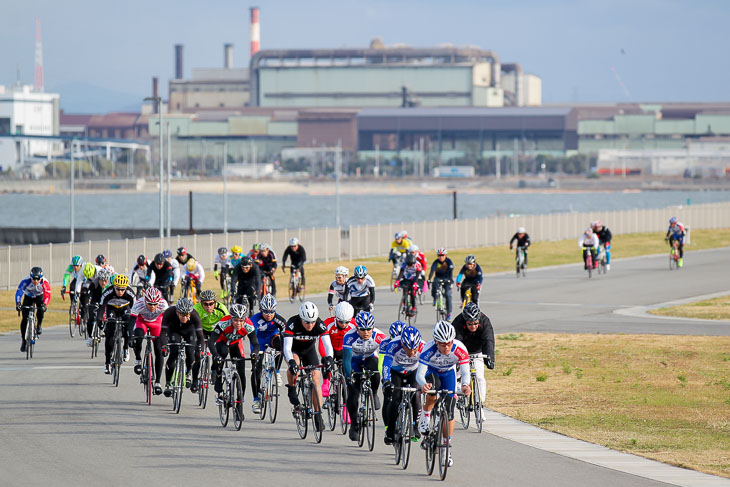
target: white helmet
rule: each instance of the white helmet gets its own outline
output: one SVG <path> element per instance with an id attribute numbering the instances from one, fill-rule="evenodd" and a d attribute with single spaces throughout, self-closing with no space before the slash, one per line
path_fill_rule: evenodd
<path id="1" fill-rule="evenodd" d="M 518 227 L 517 229 L 517 233 L 519 234 L 523 234 L 527 232 L 526 231 L 525 227 Z"/>
<path id="2" fill-rule="evenodd" d="M 409 249 L 411 252 L 415 252 L 419 251 L 419 247 L 415 244 L 412 244 L 409 248 Z"/>
<path id="3" fill-rule="evenodd" d="M 345 322 L 350 322 L 354 314 L 354 309 L 351 304 L 345 301 L 342 301 L 335 306 L 334 310 L 335 316 L 338 321 Z"/>
<path id="4" fill-rule="evenodd" d="M 317 306 L 311 301 L 307 301 L 302 303 L 299 309 L 299 316 L 303 321 L 312 322 L 317 321 L 319 314 Z"/>
<path id="5" fill-rule="evenodd" d="M 434 341 L 442 343 L 447 343 L 453 341 L 456 335 L 455 330 L 453 326 L 450 322 L 443 320 L 439 320 L 434 327 L 433 336 Z"/>
<path id="6" fill-rule="evenodd" d="M 335 269 L 334 273 L 337 277 L 337 275 L 342 275 L 346 276 L 349 274 L 349 270 L 347 267 L 343 266 L 339 266 Z"/>
<path id="7" fill-rule="evenodd" d="M 299 244 L 299 240 L 296 237 L 292 237 L 289 241 L 289 246 L 295 246 Z"/>
<path id="8" fill-rule="evenodd" d="M 591 236 L 593 233 L 592 227 L 591 229 L 590 227 L 586 229 L 584 233 L 586 234 L 584 235 Z"/>

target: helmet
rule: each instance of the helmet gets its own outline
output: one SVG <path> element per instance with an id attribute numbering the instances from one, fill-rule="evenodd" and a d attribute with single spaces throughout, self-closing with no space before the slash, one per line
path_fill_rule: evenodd
<path id="1" fill-rule="evenodd" d="M 96 258 L 95 260 L 96 264 L 101 266 L 102 265 L 106 264 L 107 260 L 106 258 L 103 254 L 99 254 Z"/>
<path id="2" fill-rule="evenodd" d="M 241 267 L 243 267 L 252 266 L 253 262 L 251 258 L 249 256 L 245 256 L 241 258 L 240 263 Z"/>
<path id="3" fill-rule="evenodd" d="M 395 338 L 397 336 L 401 335 L 402 332 L 405 325 L 405 323 L 399 320 L 393 322 L 390 326 L 389 330 L 389 334 L 391 338 Z"/>
<path id="4" fill-rule="evenodd" d="M 468 302 L 465 306 L 463 310 L 463 318 L 467 321 L 474 321 L 478 320 L 481 315 L 481 311 L 477 304 L 473 302 Z"/>
<path id="5" fill-rule="evenodd" d="M 346 276 L 349 274 L 349 270 L 347 267 L 343 266 L 339 266 L 335 269 L 334 273 L 336 277 L 338 275 L 342 275 Z"/>
<path id="6" fill-rule="evenodd" d="M 453 341 L 455 337 L 456 333 L 454 328 L 450 322 L 443 320 L 439 320 L 436 324 L 433 331 L 433 337 L 434 341 L 442 343 L 447 343 Z"/>
<path id="7" fill-rule="evenodd" d="M 584 233 L 585 233 L 585 235 L 589 236 L 593 234 L 593 232 L 592 227 L 591 229 L 590 227 L 586 229 Z"/>
<path id="8" fill-rule="evenodd" d="M 200 293 L 200 301 L 203 302 L 215 301 L 216 299 L 216 293 L 212 290 L 205 290 Z"/>
<path id="9" fill-rule="evenodd" d="M 292 237 L 289 241 L 289 246 L 295 246 L 299 244 L 299 240 L 296 237 Z"/>
<path id="10" fill-rule="evenodd" d="M 96 273 L 96 268 L 93 263 L 87 262 L 88 263 L 84 264 L 83 271 L 83 276 L 87 279 L 93 279 Z"/>
<path id="11" fill-rule="evenodd" d="M 240 246 L 236 245 L 234 245 L 231 249 L 232 253 L 240 254 L 242 252 L 242 248 Z"/>
<path id="12" fill-rule="evenodd" d="M 369 312 L 365 311 L 361 311 L 355 316 L 356 326 L 358 330 L 370 330 L 374 328 L 375 322 L 374 316 Z"/>
<path id="13" fill-rule="evenodd" d="M 175 307 L 177 312 L 184 315 L 191 314 L 193 310 L 193 301 L 188 298 L 183 297 L 177 300 Z"/>
<path id="14" fill-rule="evenodd" d="M 172 257 L 172 253 L 171 250 L 167 249 L 165 249 L 162 253 L 163 258 L 166 259 L 170 258 Z"/>
<path id="15" fill-rule="evenodd" d="M 186 266 L 187 270 L 192 272 L 193 271 L 196 269 L 197 262 L 192 258 L 191 258 L 187 260 Z"/>
<path id="16" fill-rule="evenodd" d="M 246 304 L 234 304 L 230 306 L 229 313 L 231 318 L 240 319 L 245 319 L 248 311 Z"/>
<path id="17" fill-rule="evenodd" d="M 83 264 L 83 260 L 81 256 L 79 255 L 77 255 L 73 257 L 71 263 L 74 266 L 81 265 Z"/>
<path id="18" fill-rule="evenodd" d="M 401 230 L 400 234 L 402 235 L 402 238 L 407 238 L 408 236 L 407 231 L 405 230 Z"/>
<path id="19" fill-rule="evenodd" d="M 413 244 L 409 247 L 409 251 L 414 253 L 419 251 L 420 249 L 416 244 Z"/>
<path id="20" fill-rule="evenodd" d="M 111 277 L 111 272 L 106 269 L 101 268 L 96 274 L 96 277 L 101 281 L 108 281 Z"/>
<path id="21" fill-rule="evenodd" d="M 43 277 L 43 272 L 41 267 L 32 267 L 30 271 L 30 277 L 34 279 L 42 279 Z"/>
<path id="22" fill-rule="evenodd" d="M 147 264 L 147 260 L 145 256 L 141 254 L 137 257 L 137 265 L 142 266 Z"/>
<path id="23" fill-rule="evenodd" d="M 359 265 L 355 267 L 354 272 L 354 276 L 357 278 L 363 278 L 367 276 L 368 272 L 366 267 L 362 265 Z"/>
<path id="24" fill-rule="evenodd" d="M 317 320 L 319 315 L 318 309 L 316 305 L 310 301 L 305 301 L 307 302 L 302 303 L 299 309 L 299 317 L 304 321 L 313 322 Z"/>
<path id="25" fill-rule="evenodd" d="M 414 254 L 408 253 L 405 258 L 405 261 L 406 265 L 413 265 L 415 264 L 417 259 L 416 258 Z"/>
<path id="26" fill-rule="evenodd" d="M 403 346 L 410 349 L 414 349 L 418 347 L 422 340 L 420 332 L 418 329 L 412 326 L 404 326 L 401 333 L 400 337 L 400 341 Z"/>
<path id="27" fill-rule="evenodd" d="M 177 256 L 179 256 L 184 257 L 187 253 L 187 251 L 185 247 L 181 247 L 177 249 Z"/>
<path id="28" fill-rule="evenodd" d="M 264 295 L 261 299 L 259 307 L 262 312 L 275 312 L 277 307 L 277 301 L 275 297 L 271 293 Z"/>
<path id="29" fill-rule="evenodd" d="M 151 288 L 146 289 L 144 293 L 145 304 L 159 304 L 162 299 L 162 295 L 159 289 L 153 287 L 149 287 Z"/>
<path id="30" fill-rule="evenodd" d="M 228 250 L 226 247 L 219 247 L 217 251 L 220 256 L 227 254 Z"/>
<path id="31" fill-rule="evenodd" d="M 159 253 L 155 255 L 154 259 L 154 263 L 157 264 L 162 264 L 165 262 L 165 258 L 162 253 Z"/>
<path id="32" fill-rule="evenodd" d="M 266 250 L 271 250 L 271 248 L 269 244 L 267 243 L 262 243 L 260 247 L 260 249 L 261 251 Z"/>
<path id="33" fill-rule="evenodd" d="M 438 248 L 437 251 L 437 255 L 439 256 L 443 255 L 447 255 L 448 253 L 447 249 L 445 248 Z"/>
<path id="34" fill-rule="evenodd" d="M 597 220 L 591 223 L 591 227 L 595 229 L 596 228 L 602 226 L 602 224 L 600 220 Z"/>
<path id="35" fill-rule="evenodd" d="M 669 221 L 670 224 L 673 224 L 677 222 L 677 217 L 671 217 Z"/>
<path id="36" fill-rule="evenodd" d="M 399 231 L 400 232 L 396 232 L 394 237 L 396 240 L 400 239 L 405 238 L 406 234 L 405 232 Z"/>
<path id="37" fill-rule="evenodd" d="M 354 313 L 354 309 L 350 303 L 346 301 L 342 301 L 335 306 L 334 310 L 335 316 L 338 321 L 345 322 L 349 322 L 352 320 Z"/>
<path id="38" fill-rule="evenodd" d="M 521 234 L 527 233 L 525 227 L 518 227 L 516 233 Z"/>
<path id="39" fill-rule="evenodd" d="M 465 261 L 466 264 L 472 264 L 476 263 L 476 257 L 472 254 L 470 254 L 466 256 Z"/>
<path id="40" fill-rule="evenodd" d="M 128 288 L 129 282 L 129 278 L 125 275 L 121 274 L 117 274 L 114 278 L 113 282 L 113 286 L 117 288 L 124 289 Z"/>
<path id="41" fill-rule="evenodd" d="M 261 247 L 261 244 L 259 243 L 254 243 L 252 246 L 252 250 L 256 252 L 260 251 Z"/>

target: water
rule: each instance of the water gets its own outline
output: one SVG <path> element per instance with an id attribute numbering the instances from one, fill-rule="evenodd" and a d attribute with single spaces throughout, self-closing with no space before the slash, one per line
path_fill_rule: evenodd
<path id="1" fill-rule="evenodd" d="M 498 214 L 539 214 L 578 211 L 617 210 L 637 208 L 660 208 L 676 205 L 686 205 L 688 200 L 693 204 L 730 201 L 730 191 L 648 191 L 630 193 L 616 192 L 459 194 L 457 200 L 459 218 L 483 217 Z M 335 226 L 335 196 L 296 194 L 285 195 L 245 194 L 229 194 L 229 230 Z M 340 196 L 342 226 L 453 218 L 452 194 L 344 194 Z M 77 228 L 122 228 L 159 229 L 159 195 L 152 193 L 77 194 L 75 203 Z M 0 222 L 2 227 L 47 228 L 68 228 L 70 221 L 70 200 L 68 195 L 0 194 Z M 223 229 L 223 199 L 221 194 L 195 193 L 193 197 L 193 223 L 195 228 Z M 188 228 L 188 195 L 172 196 L 172 219 L 174 228 Z"/>

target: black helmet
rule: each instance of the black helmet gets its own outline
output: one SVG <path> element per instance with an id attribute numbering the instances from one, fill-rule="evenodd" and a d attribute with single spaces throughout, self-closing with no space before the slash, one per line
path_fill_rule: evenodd
<path id="1" fill-rule="evenodd" d="M 253 262 L 251 258 L 249 256 L 245 256 L 241 258 L 240 263 L 241 267 L 243 267 L 252 266 Z"/>
<path id="2" fill-rule="evenodd" d="M 30 277 L 33 279 L 42 279 L 43 277 L 43 271 L 41 267 L 32 267 L 30 271 Z"/>
<path id="3" fill-rule="evenodd" d="M 141 254 L 140 254 L 137 259 L 137 265 L 142 266 L 147 264 L 147 260 L 145 256 Z"/>
<path id="4" fill-rule="evenodd" d="M 481 315 L 481 311 L 477 304 L 473 302 L 468 302 L 465 306 L 463 310 L 463 316 L 466 321 L 477 321 Z"/>
<path id="5" fill-rule="evenodd" d="M 96 258 L 96 260 L 95 260 L 97 265 L 103 265 L 105 264 L 107 260 L 105 256 L 103 254 L 99 254 Z"/>
<path id="6" fill-rule="evenodd" d="M 165 259 L 162 253 L 159 253 L 155 255 L 154 259 L 154 263 L 157 264 L 163 264 L 165 261 Z"/>
<path id="7" fill-rule="evenodd" d="M 476 263 L 476 257 L 472 254 L 470 254 L 466 256 L 465 260 L 465 264 L 472 264 Z"/>
<path id="8" fill-rule="evenodd" d="M 225 247 L 222 247 L 218 248 L 217 252 L 219 255 L 223 255 L 228 253 L 228 249 Z"/>
<path id="9" fill-rule="evenodd" d="M 177 249 L 177 255 L 180 256 L 184 256 L 188 253 L 187 252 L 185 247 L 181 247 Z"/>
<path id="10" fill-rule="evenodd" d="M 414 265 L 416 262 L 416 256 L 410 253 L 406 255 L 405 261 L 406 265 Z"/>

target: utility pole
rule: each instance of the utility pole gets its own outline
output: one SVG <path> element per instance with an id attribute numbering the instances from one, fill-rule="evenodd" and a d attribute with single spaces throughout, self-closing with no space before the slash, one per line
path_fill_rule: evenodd
<path id="1" fill-rule="evenodd" d="M 164 208 L 163 167 L 163 128 L 162 99 L 159 95 L 154 97 L 147 97 L 143 99 L 146 101 L 151 101 L 156 102 L 159 116 L 159 169 L 159 238 L 164 239 Z"/>
<path id="2" fill-rule="evenodd" d="M 223 161 L 222 166 L 223 188 L 223 232 L 226 233 L 228 232 L 228 213 L 227 190 L 227 178 L 226 174 L 227 158 L 227 143 L 223 142 Z"/>
<path id="3" fill-rule="evenodd" d="M 70 242 L 74 243 L 75 235 L 75 210 L 74 206 L 75 202 L 74 187 L 74 151 L 75 139 L 72 139 L 71 144 L 71 148 L 70 155 L 71 153 L 70 176 Z"/>
<path id="4" fill-rule="evenodd" d="M 340 218 L 340 174 L 342 162 L 342 154 L 341 139 L 339 139 L 338 144 L 336 150 L 335 167 L 336 189 L 336 225 L 339 229 L 341 223 Z"/>
<path id="5" fill-rule="evenodd" d="M 168 119 L 167 124 L 167 173 L 166 177 L 167 215 L 167 228 L 166 235 L 169 239 L 171 236 L 171 150 L 172 148 L 171 143 L 171 139 L 170 122 Z"/>

